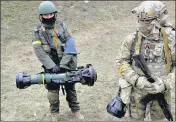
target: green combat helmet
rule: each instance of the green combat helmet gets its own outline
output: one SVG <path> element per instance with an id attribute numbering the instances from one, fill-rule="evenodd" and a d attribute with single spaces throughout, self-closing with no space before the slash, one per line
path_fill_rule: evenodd
<path id="1" fill-rule="evenodd" d="M 57 13 L 57 10 L 55 6 L 52 2 L 48 1 L 43 1 L 39 6 L 39 11 L 38 9 L 39 15 L 51 13 Z"/>

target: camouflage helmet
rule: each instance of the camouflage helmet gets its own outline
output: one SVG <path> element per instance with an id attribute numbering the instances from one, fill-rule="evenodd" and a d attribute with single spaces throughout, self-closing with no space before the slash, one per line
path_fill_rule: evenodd
<path id="1" fill-rule="evenodd" d="M 39 15 L 51 13 L 56 13 L 57 11 L 57 10 L 55 6 L 52 2 L 48 1 L 43 1 L 39 6 L 38 13 L 39 11 Z"/>
<path id="2" fill-rule="evenodd" d="M 147 20 L 156 19 L 158 16 L 157 9 L 155 5 L 154 3 L 153 5 L 153 3 L 149 1 L 146 1 L 144 2 L 140 5 L 138 11 L 139 9 L 138 14 L 139 15 L 137 15 L 139 20 Z"/>
<path id="3" fill-rule="evenodd" d="M 166 6 L 160 1 L 146 1 L 142 2 L 139 6 L 134 8 L 132 11 L 132 13 L 133 13 L 137 14 L 139 21 L 141 18 L 140 14 L 141 15 L 142 12 L 144 15 L 144 11 L 147 15 L 154 15 L 153 16 L 149 16 L 147 17 L 146 15 L 146 19 L 148 19 L 150 18 L 148 17 L 151 17 L 151 19 L 153 18 L 157 18 L 157 22 L 158 21 L 160 25 L 164 25 L 165 24 L 167 20 L 166 20 L 168 16 L 168 11 Z M 143 19 L 145 19 L 144 17 Z"/>

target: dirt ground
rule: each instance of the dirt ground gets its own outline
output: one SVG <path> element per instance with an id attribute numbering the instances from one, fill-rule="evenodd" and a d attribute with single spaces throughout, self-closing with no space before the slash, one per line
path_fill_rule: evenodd
<path id="1" fill-rule="evenodd" d="M 136 28 L 136 17 L 131 14 L 131 10 L 138 5 L 141 1 L 91 1 L 87 3 L 83 1 L 54 1 L 55 4 L 59 12 L 57 18 L 65 22 L 69 27 L 72 32 L 77 44 L 77 48 L 80 53 L 78 56 L 78 65 L 80 66 L 88 64 L 92 64 L 97 71 L 98 79 L 94 86 L 90 87 L 79 84 L 76 84 L 77 93 L 81 108 L 81 112 L 85 117 L 85 121 L 124 121 L 121 119 L 116 118 L 106 112 L 107 103 L 116 95 L 117 89 L 117 83 L 119 75 L 115 65 L 115 59 L 120 46 L 124 38 Z M 50 121 L 49 104 L 46 96 L 47 92 L 43 85 L 35 85 L 31 86 L 26 89 L 16 89 L 16 72 L 26 72 L 29 74 L 36 74 L 42 71 L 41 64 L 34 53 L 31 42 L 33 34 L 33 28 L 39 23 L 38 16 L 38 7 L 41 1 L 32 1 L 28 2 L 18 1 L 1 1 L 1 121 Z M 70 110 L 64 97 L 60 91 L 60 99 L 61 103 L 60 108 L 60 113 L 62 116 L 61 120 L 68 121 L 74 121 L 70 116 Z M 169 19 L 172 23 L 175 23 L 175 1 L 163 1 L 166 5 L 170 14 Z"/>

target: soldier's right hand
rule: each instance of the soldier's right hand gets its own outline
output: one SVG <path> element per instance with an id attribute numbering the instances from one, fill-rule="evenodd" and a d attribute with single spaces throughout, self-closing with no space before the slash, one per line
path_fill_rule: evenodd
<path id="1" fill-rule="evenodd" d="M 146 91 L 148 93 L 151 91 L 155 90 L 154 85 L 148 81 L 146 77 L 142 76 L 141 76 L 137 79 L 136 83 L 137 81 L 136 86 L 137 88 L 141 90 Z"/>
<path id="2" fill-rule="evenodd" d="M 56 64 L 52 69 L 53 74 L 54 73 L 58 73 L 60 70 L 60 69 Z"/>

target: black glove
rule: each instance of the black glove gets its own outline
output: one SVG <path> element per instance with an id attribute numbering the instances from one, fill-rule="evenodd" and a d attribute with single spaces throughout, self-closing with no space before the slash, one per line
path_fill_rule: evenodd
<path id="1" fill-rule="evenodd" d="M 52 69 L 53 74 L 54 73 L 58 73 L 60 70 L 59 66 L 55 65 Z"/>

